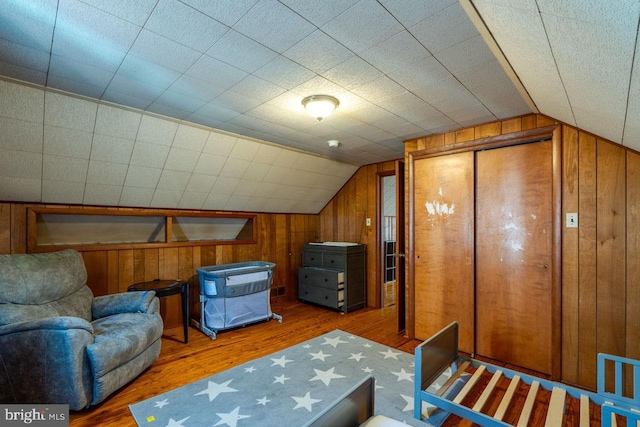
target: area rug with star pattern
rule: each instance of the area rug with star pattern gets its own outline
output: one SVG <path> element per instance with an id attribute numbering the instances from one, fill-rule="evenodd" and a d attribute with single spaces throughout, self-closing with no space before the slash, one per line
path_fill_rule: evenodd
<path id="1" fill-rule="evenodd" d="M 335 330 L 329 333 L 151 398 L 128 406 L 138 426 L 153 427 L 190 427 L 213 426 L 243 427 L 254 426 L 303 426 L 367 375 L 375 377 L 375 412 L 414 426 L 437 425 L 442 419 L 437 416 L 430 418 L 427 423 L 413 419 L 414 360 L 412 355 L 339 330 Z"/>

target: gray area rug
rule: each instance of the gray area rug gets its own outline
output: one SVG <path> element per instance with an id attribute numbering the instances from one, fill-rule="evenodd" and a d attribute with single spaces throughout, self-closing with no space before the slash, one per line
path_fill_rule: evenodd
<path id="1" fill-rule="evenodd" d="M 373 375 L 376 381 L 375 400 L 375 412 L 414 426 L 436 425 L 440 423 L 444 414 L 433 414 L 429 424 L 413 419 L 414 365 L 413 355 L 358 337 L 340 330 L 336 330 L 329 333 L 267 356 L 252 361 L 130 406 L 130 410 L 138 426 L 169 427 L 227 426 L 232 427 L 265 426 L 302 426 L 367 375 Z"/>

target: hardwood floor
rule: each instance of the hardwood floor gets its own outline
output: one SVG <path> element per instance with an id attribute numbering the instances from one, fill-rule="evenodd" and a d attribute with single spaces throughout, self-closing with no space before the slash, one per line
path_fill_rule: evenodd
<path id="1" fill-rule="evenodd" d="M 127 406 L 159 394 L 212 375 L 246 362 L 269 354 L 337 329 L 345 331 L 412 354 L 415 348 L 421 341 L 409 339 L 396 333 L 395 305 L 380 309 L 365 308 L 345 314 L 297 302 L 273 304 L 273 311 L 283 316 L 283 324 L 273 320 L 219 333 L 216 340 L 212 340 L 194 327 L 189 328 L 189 344 L 183 344 L 182 327 L 165 330 L 160 357 L 154 364 L 135 380 L 111 396 L 101 404 L 92 408 L 70 414 L 70 427 L 88 426 L 117 427 L 137 426 Z M 541 405 L 536 404 L 530 425 L 543 425 L 550 392 L 542 390 L 537 397 Z M 565 425 L 576 425 L 579 405 L 569 399 L 565 408 Z M 456 417 L 449 417 L 444 426 L 467 426 L 472 424 Z M 591 425 L 600 425 L 600 408 L 591 406 Z M 523 386 L 516 395 L 516 407 L 521 408 L 528 388 Z M 480 393 L 472 393 L 462 402 L 471 407 Z M 505 421 L 516 424 L 517 413 L 508 413 Z M 502 381 L 498 387 L 504 393 L 508 384 Z M 491 413 L 497 408 L 497 402 L 490 402 Z M 512 369 L 519 369 L 511 365 L 505 366 Z M 482 359 L 496 364 L 500 362 Z M 521 370 L 530 374 L 536 373 L 526 370 Z"/>
<path id="2" fill-rule="evenodd" d="M 395 306 L 379 309 L 366 308 L 344 314 L 296 302 L 273 305 L 273 311 L 283 316 L 283 324 L 273 320 L 233 330 L 221 332 L 214 341 L 195 328 L 190 327 L 188 344 L 183 344 L 182 327 L 165 330 L 160 357 L 154 364 L 135 380 L 95 407 L 70 414 L 70 426 L 78 427 L 83 426 L 136 426 L 127 405 L 147 399 L 159 394 L 299 343 L 336 329 L 340 329 L 412 354 L 419 341 L 408 339 L 396 333 Z"/>

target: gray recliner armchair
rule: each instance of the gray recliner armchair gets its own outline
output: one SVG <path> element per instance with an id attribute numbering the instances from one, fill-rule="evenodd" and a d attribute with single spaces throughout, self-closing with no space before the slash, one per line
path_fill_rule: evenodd
<path id="1" fill-rule="evenodd" d="M 159 313 L 159 302 L 154 292 L 131 292 L 94 297 L 86 283 L 87 275 L 81 254 L 71 249 L 52 253 L 0 255 L 0 403 L 57 403 L 68 404 L 71 410 L 79 410 L 98 403 L 136 377 L 157 359 L 160 352 L 163 323 Z"/>

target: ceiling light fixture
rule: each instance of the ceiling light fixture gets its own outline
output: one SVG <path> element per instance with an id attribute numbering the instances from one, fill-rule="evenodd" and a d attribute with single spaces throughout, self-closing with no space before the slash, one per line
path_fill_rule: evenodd
<path id="1" fill-rule="evenodd" d="M 337 140 L 334 139 L 326 141 L 328 142 L 328 146 L 333 148 L 338 147 L 340 143 L 339 142 L 338 140 Z"/>
<path id="2" fill-rule="evenodd" d="M 302 104 L 310 115 L 320 121 L 330 115 L 333 111 L 333 110 L 339 106 L 339 100 L 334 97 L 327 95 L 312 95 L 302 99 Z"/>

